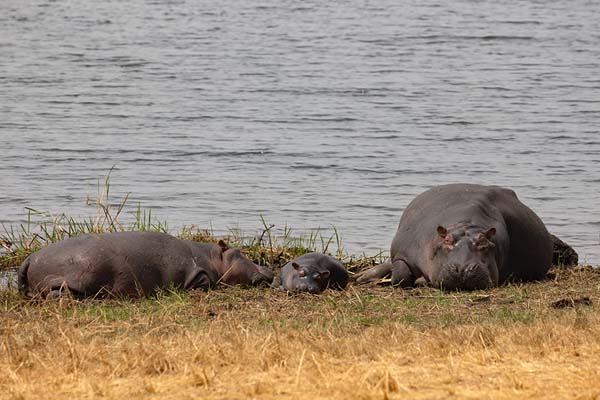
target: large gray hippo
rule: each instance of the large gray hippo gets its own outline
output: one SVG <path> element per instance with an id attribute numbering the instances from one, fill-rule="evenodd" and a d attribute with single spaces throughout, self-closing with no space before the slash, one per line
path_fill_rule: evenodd
<path id="1" fill-rule="evenodd" d="M 197 289 L 207 289 L 222 281 L 229 284 L 271 282 L 273 275 L 271 271 L 255 264 L 244 256 L 239 249 L 231 249 L 221 240 L 217 245 L 180 240 L 168 234 L 152 232 L 118 232 L 116 233 L 90 234 L 73 237 L 51 245 L 29 256 L 23 263 L 18 272 L 19 287 L 26 296 L 32 297 L 39 294 L 51 297 L 57 297 L 68 290 L 75 298 L 110 295 L 128 297 L 148 296 L 160 288 Z"/>
<path id="2" fill-rule="evenodd" d="M 482 289 L 495 286 L 510 279 L 526 281 L 543 279 L 551 264 L 553 247 L 551 238 L 544 224 L 537 215 L 520 201 L 512 190 L 499 187 L 470 184 L 452 184 L 435 187 L 417 196 L 408 206 L 402 216 L 390 250 L 391 259 L 358 275 L 358 283 L 373 282 L 391 274 L 392 284 L 407 287 L 414 286 L 416 280 L 438 287 L 450 289 Z"/>
<path id="3" fill-rule="evenodd" d="M 315 294 L 321 293 L 325 289 L 329 287 L 340 290 L 345 288 L 348 282 L 348 273 L 340 261 L 330 256 L 323 254 L 314 252 L 302 255 L 289 262 L 281 269 L 280 273 L 275 279 L 273 283 L 273 287 L 291 292 L 307 292 Z"/>

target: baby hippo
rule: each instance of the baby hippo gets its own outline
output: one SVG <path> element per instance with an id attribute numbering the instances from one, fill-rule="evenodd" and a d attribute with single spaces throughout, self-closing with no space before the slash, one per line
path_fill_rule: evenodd
<path id="1" fill-rule="evenodd" d="M 315 294 L 321 293 L 326 287 L 342 290 L 346 287 L 349 277 L 347 272 L 342 263 L 333 257 L 323 254 L 314 252 L 305 254 L 289 262 L 282 268 L 278 277 L 276 277 L 273 283 L 273 287 L 279 289 L 291 292 L 307 292 Z"/>

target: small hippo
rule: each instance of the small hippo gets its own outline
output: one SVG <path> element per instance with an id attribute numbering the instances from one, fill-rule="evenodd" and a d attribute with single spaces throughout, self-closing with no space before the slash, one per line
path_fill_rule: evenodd
<path id="1" fill-rule="evenodd" d="M 499 187 L 470 184 L 449 184 L 435 187 L 417 196 L 407 207 L 402 216 L 390 250 L 391 259 L 360 274 L 357 278 L 358 283 L 374 282 L 391 274 L 392 285 L 411 287 L 423 282 L 447 289 L 483 289 L 495 286 L 510 279 L 524 281 L 543 279 L 551 264 L 553 246 L 551 237 L 544 224 L 536 214 L 519 200 L 512 190 Z"/>
<path id="2" fill-rule="evenodd" d="M 39 294 L 49 297 L 58 297 L 68 290 L 75 298 L 115 296 L 124 297 L 148 296 L 158 289 L 171 287 L 188 290 L 213 288 L 220 280 L 231 283 L 255 283 L 272 280 L 272 273 L 262 276 L 263 268 L 256 265 L 242 255 L 239 250 L 230 248 L 222 241 L 217 244 L 204 244 L 181 240 L 165 233 L 149 232 L 117 232 L 109 233 L 80 235 L 53 244 L 29 256 L 23 263 L 18 272 L 18 281 L 21 292 L 29 298 Z"/>
<path id="3" fill-rule="evenodd" d="M 307 292 L 315 294 L 321 293 L 325 289 L 329 287 L 340 290 L 342 290 L 347 286 L 349 275 L 341 262 L 333 257 L 323 254 L 314 252 L 305 254 L 287 263 L 281 270 L 279 276 L 276 277 L 273 283 L 273 287 L 291 292 Z"/>

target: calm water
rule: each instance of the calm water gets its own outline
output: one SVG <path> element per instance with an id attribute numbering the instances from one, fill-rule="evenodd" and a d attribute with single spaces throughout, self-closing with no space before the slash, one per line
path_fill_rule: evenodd
<path id="1" fill-rule="evenodd" d="M 388 250 L 401 212 L 415 195 L 435 184 L 455 182 L 493 183 L 510 187 L 541 216 L 552 232 L 576 247 L 582 262 L 600 264 L 600 3 L 589 1 L 352 1 L 90 1 L 1 1 L 0 5 L 0 222 L 10 225 L 26 219 L 25 207 L 77 216 L 95 213 L 84 201 L 114 164 L 110 187 L 115 199 L 131 191 L 130 205 L 141 202 L 174 230 L 184 225 L 212 226 L 218 233 L 235 226 L 253 234 L 260 225 L 259 214 L 281 229 L 286 223 L 298 230 L 337 226 L 348 252 Z"/>

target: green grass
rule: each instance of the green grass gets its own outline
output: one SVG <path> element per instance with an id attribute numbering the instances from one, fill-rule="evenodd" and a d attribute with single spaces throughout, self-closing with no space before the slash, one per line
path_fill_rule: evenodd
<path id="1" fill-rule="evenodd" d="M 70 237 L 84 234 L 126 231 L 149 231 L 169 233 L 182 239 L 203 242 L 216 242 L 220 239 L 226 240 L 231 246 L 242 248 L 247 256 L 258 264 L 279 268 L 292 259 L 306 253 L 315 251 L 330 254 L 335 250 L 335 255 L 339 258 L 344 258 L 341 236 L 335 227 L 331 227 L 330 231 L 319 229 L 305 233 L 297 233 L 285 225 L 281 234 L 277 235 L 273 233 L 275 226 L 260 216 L 260 227 L 256 233 L 248 234 L 237 228 L 231 228 L 227 234 L 221 237 L 216 237 L 211 229 L 203 229 L 194 225 L 182 227 L 177 233 L 170 232 L 166 223 L 157 219 L 150 209 L 143 209 L 139 203 L 133 213 L 133 221 L 128 224 L 122 223 L 120 219 L 123 215 L 129 194 L 113 204 L 110 197 L 110 171 L 103 182 L 99 182 L 97 196 L 93 199 L 88 199 L 88 204 L 95 205 L 95 216 L 81 219 L 62 214 L 56 216 L 28 207 L 26 222 L 17 226 L 2 226 L 0 233 L 0 270 L 17 268 L 32 253 L 44 247 Z M 382 255 L 373 257 L 345 258 L 350 271 L 373 265 L 381 261 Z"/>

